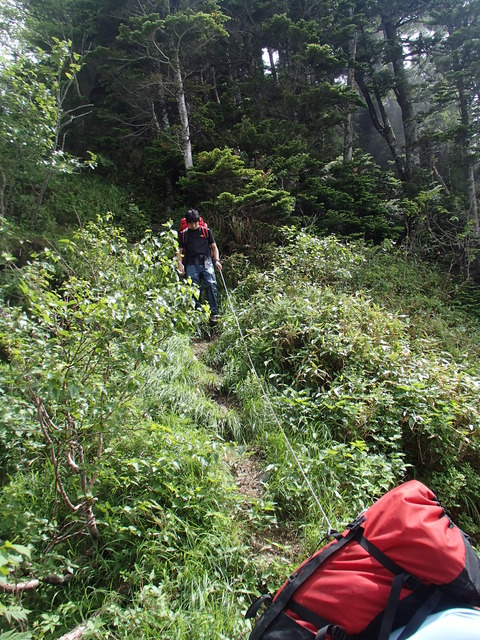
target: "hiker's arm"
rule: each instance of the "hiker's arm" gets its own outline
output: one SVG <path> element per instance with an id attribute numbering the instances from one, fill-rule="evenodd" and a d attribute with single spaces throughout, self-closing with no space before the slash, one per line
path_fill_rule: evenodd
<path id="1" fill-rule="evenodd" d="M 177 266 L 178 270 L 181 275 L 185 275 L 185 269 L 183 263 L 183 249 L 180 247 L 178 247 L 177 252 Z"/>
<path id="2" fill-rule="evenodd" d="M 210 246 L 212 257 L 214 262 L 216 266 L 219 270 L 222 270 L 222 266 L 219 259 L 219 251 L 217 246 L 216 243 L 212 243 Z"/>

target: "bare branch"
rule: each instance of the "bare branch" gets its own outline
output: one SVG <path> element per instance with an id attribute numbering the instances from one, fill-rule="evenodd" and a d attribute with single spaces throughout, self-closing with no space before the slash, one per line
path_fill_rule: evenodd
<path id="1" fill-rule="evenodd" d="M 76 473 L 79 474 L 80 472 L 80 468 L 76 463 L 74 459 L 73 443 L 71 446 L 71 450 L 66 453 L 66 456 L 69 467 Z"/>
<path id="2" fill-rule="evenodd" d="M 87 624 L 82 624 L 66 634 L 65 634 L 58 639 L 61 640 L 76 640 L 82 637 L 83 633 L 86 629 L 87 628 Z"/>
<path id="3" fill-rule="evenodd" d="M 39 587 L 41 583 L 57 585 L 61 586 L 67 583 L 73 575 L 69 573 L 62 575 L 56 573 L 52 573 L 41 579 L 36 578 L 26 581 L 13 584 L 5 582 L 0 582 L 0 589 L 7 593 L 16 594 L 22 593 L 26 591 L 31 591 Z"/>
<path id="4" fill-rule="evenodd" d="M 28 581 L 14 584 L 0 582 L 0 589 L 8 593 L 15 594 L 21 593 L 25 591 L 30 591 L 36 589 L 40 583 L 40 579 L 33 579 Z"/>

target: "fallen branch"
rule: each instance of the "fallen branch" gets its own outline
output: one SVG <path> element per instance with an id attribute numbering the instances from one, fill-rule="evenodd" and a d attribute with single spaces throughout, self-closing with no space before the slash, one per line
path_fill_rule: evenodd
<path id="1" fill-rule="evenodd" d="M 82 637 L 83 633 L 86 629 L 87 628 L 87 624 L 82 624 L 75 628 L 71 631 L 64 635 L 59 638 L 58 640 L 76 640 Z"/>
<path id="2" fill-rule="evenodd" d="M 58 640 L 77 640 L 82 637 L 83 633 L 88 627 L 88 622 L 80 625 L 76 627 L 71 631 L 58 638 Z M 93 614 L 91 620 L 92 620 L 102 612 L 100 610 Z"/>
<path id="3" fill-rule="evenodd" d="M 68 573 L 62 576 L 53 572 L 41 579 L 33 579 L 26 581 L 13 584 L 6 582 L 0 582 L 0 590 L 13 594 L 18 594 L 26 591 L 30 591 L 35 589 L 42 583 L 58 585 L 64 585 L 71 579 L 72 575 Z"/>
<path id="4" fill-rule="evenodd" d="M 33 579 L 28 581 L 20 583 L 14 584 L 4 582 L 0 582 L 0 589 L 8 593 L 16 594 L 35 589 L 39 586 L 41 580 Z"/>

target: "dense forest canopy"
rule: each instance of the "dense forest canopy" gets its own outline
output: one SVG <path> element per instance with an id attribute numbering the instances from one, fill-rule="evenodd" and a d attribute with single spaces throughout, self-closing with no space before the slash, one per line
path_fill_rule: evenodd
<path id="1" fill-rule="evenodd" d="M 314 496 L 338 529 L 393 485 L 416 476 L 437 490 L 450 515 L 479 543 L 480 539 L 480 365 L 480 223 L 478 204 L 480 77 L 480 0 L 3 0 L 0 9 L 0 454 L 0 640 L 101 638 L 238 639 L 248 637 L 250 623 L 242 615 L 258 594 L 276 589 L 300 558 L 316 549 L 326 527 Z M 213 228 L 222 256 L 220 325 L 207 328 L 208 308 L 197 308 L 198 290 L 176 272 L 177 223 L 193 205 Z M 311 479 L 314 497 L 303 481 L 301 470 Z"/>
<path id="2" fill-rule="evenodd" d="M 39 214 L 66 224 L 76 219 L 81 165 L 94 162 L 98 197 L 111 202 L 114 184 L 129 201 L 133 238 L 144 228 L 178 216 L 186 205 L 198 204 L 213 222 L 225 217 L 224 228 L 231 233 L 241 217 L 244 225 L 256 227 L 259 218 L 312 225 L 321 232 L 380 241 L 388 237 L 451 262 L 469 276 L 477 277 L 476 249 L 480 229 L 477 199 L 479 79 L 479 2 L 382 2 L 323 0 L 319 2 L 157 2 L 146 0 L 46 0 L 10 0 L 2 10 L 7 49 L 13 49 L 2 65 L 2 213 L 35 223 Z M 280 209 L 270 204 L 271 193 L 221 206 L 218 200 L 240 169 L 261 171 L 269 190 L 286 191 L 294 200 Z M 205 153 L 226 152 L 222 161 L 217 154 L 196 195 L 185 181 Z M 57 176 L 76 194 L 72 202 L 54 192 Z"/>

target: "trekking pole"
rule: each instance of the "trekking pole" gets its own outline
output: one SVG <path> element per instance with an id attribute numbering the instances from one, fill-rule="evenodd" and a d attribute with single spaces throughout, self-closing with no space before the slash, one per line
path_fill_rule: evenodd
<path id="1" fill-rule="evenodd" d="M 242 330 L 228 289 L 224 278 L 222 270 L 220 270 L 220 275 L 227 297 L 228 303 L 236 323 L 240 337 L 253 373 L 258 384 L 276 423 L 282 434 L 288 448 L 321 514 L 328 527 L 328 535 L 334 530 L 306 473 L 282 425 L 267 394 L 261 379 L 256 370 L 254 363 L 252 359 Z"/>

